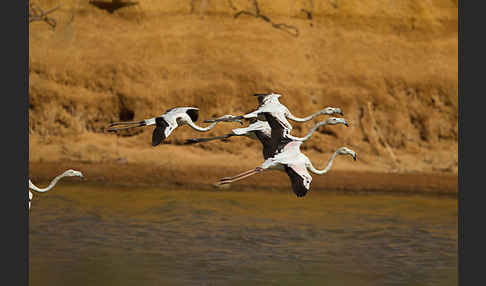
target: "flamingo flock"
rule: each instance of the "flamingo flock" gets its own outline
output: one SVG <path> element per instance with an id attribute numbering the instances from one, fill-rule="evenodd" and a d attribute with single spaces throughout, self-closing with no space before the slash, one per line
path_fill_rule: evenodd
<path id="1" fill-rule="evenodd" d="M 297 197 L 304 197 L 309 191 L 312 177 L 309 172 L 318 175 L 326 174 L 331 168 L 334 160 L 338 155 L 350 155 L 355 161 L 357 157 L 356 152 L 346 147 L 340 147 L 332 155 L 324 169 L 320 170 L 315 168 L 309 158 L 301 152 L 300 146 L 307 141 L 318 128 L 325 125 L 340 125 L 349 126 L 345 118 L 331 117 L 314 125 L 304 137 L 297 137 L 292 135 L 292 126 L 289 121 L 300 122 L 306 122 L 320 115 L 344 115 L 340 108 L 334 107 L 327 107 L 303 118 L 296 117 L 279 100 L 282 94 L 272 93 L 254 94 L 258 100 L 258 106 L 254 111 L 238 116 L 228 115 L 206 120 L 202 123 L 211 123 L 205 127 L 199 126 L 195 123 L 198 119 L 199 109 L 195 107 L 177 107 L 169 109 L 163 115 L 139 121 L 114 122 L 110 124 L 106 130 L 112 132 L 139 127 L 155 125 L 152 136 L 152 146 L 157 146 L 172 134 L 176 128 L 186 125 L 199 132 L 207 132 L 220 122 L 237 122 L 241 124 L 247 122 L 249 126 L 233 129 L 230 133 L 213 137 L 187 139 L 184 144 L 196 144 L 208 142 L 215 140 L 223 140 L 235 136 L 244 136 L 261 142 L 263 157 L 263 163 L 255 168 L 233 176 L 221 178 L 216 182 L 214 186 L 223 186 L 243 179 L 266 170 L 277 170 L 285 172 L 289 178 L 292 189 Z M 46 192 L 52 189 L 61 178 L 68 177 L 76 177 L 85 178 L 80 171 L 69 169 L 53 179 L 45 189 L 35 186 L 29 178 L 29 211 L 33 195 L 30 190 L 38 192 Z"/>

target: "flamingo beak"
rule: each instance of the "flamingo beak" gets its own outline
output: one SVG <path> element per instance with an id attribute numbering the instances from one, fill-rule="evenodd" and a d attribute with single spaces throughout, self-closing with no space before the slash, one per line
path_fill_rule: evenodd
<path id="1" fill-rule="evenodd" d="M 346 125 L 344 126 L 349 127 L 349 124 L 347 122 L 343 124 Z"/>
<path id="2" fill-rule="evenodd" d="M 354 154 L 353 157 L 353 158 L 356 162 L 357 158 L 357 154 Z"/>

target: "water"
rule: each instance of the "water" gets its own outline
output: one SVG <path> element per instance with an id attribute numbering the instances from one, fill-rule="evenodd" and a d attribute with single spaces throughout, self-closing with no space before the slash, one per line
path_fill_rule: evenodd
<path id="1" fill-rule="evenodd" d="M 49 193 L 34 195 L 30 219 L 30 286 L 55 285 L 118 285 L 369 285 L 457 285 L 457 199 L 451 198 L 411 195 L 345 194 L 311 191 L 304 199 L 297 199 L 291 191 L 260 190 L 240 192 L 231 191 L 167 190 L 156 188 L 139 188 L 71 185 L 64 181 Z"/>

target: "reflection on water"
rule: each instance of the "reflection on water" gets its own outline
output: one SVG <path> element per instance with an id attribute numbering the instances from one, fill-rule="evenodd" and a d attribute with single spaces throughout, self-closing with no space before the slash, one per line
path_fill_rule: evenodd
<path id="1" fill-rule="evenodd" d="M 392 285 L 457 285 L 457 199 L 424 196 L 360 195 L 312 192 L 300 200 L 292 192 L 257 190 L 248 192 L 167 190 L 155 188 L 138 188 L 73 185 L 64 183 L 48 193 L 36 195 L 32 203 L 30 222 L 30 281 L 32 286 L 53 285 L 118 285 Z"/>

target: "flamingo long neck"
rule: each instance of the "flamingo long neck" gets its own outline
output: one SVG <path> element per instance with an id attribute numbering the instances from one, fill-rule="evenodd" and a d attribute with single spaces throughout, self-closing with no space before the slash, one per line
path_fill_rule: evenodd
<path id="1" fill-rule="evenodd" d="M 319 127 L 323 125 L 327 125 L 329 123 L 325 122 L 320 122 L 316 124 L 315 124 L 304 137 L 298 137 L 288 134 L 286 135 L 289 139 L 297 141 L 305 141 L 309 139 L 312 135 Z"/>
<path id="2" fill-rule="evenodd" d="M 187 121 L 187 124 L 192 128 L 197 131 L 201 132 L 205 132 L 208 131 L 214 127 L 218 122 L 214 122 L 209 125 L 210 126 L 205 127 L 201 127 L 197 125 L 191 121 Z"/>
<path id="3" fill-rule="evenodd" d="M 309 130 L 309 132 L 302 138 L 303 140 L 301 141 L 305 141 L 309 139 L 312 135 L 320 126 L 326 125 L 329 123 L 325 122 L 321 122 L 316 124 Z"/>
<path id="4" fill-rule="evenodd" d="M 334 160 L 338 153 L 337 151 L 335 152 L 334 152 L 329 161 L 327 165 L 323 170 L 319 170 L 314 167 L 310 161 L 309 159 L 308 163 L 308 169 L 315 174 L 317 174 L 319 175 L 327 173 L 331 168 Z"/>
<path id="5" fill-rule="evenodd" d="M 289 120 L 290 119 L 297 122 L 305 122 L 310 120 L 323 113 L 320 111 L 317 112 L 312 114 L 306 117 L 302 118 L 297 117 L 294 115 L 289 116 Z"/>
<path id="6" fill-rule="evenodd" d="M 46 192 L 53 188 L 61 178 L 65 177 L 64 173 L 60 175 L 59 175 L 52 180 L 46 188 L 40 188 L 36 186 L 32 183 L 30 179 L 29 180 L 29 188 L 35 191 L 40 192 Z"/>

